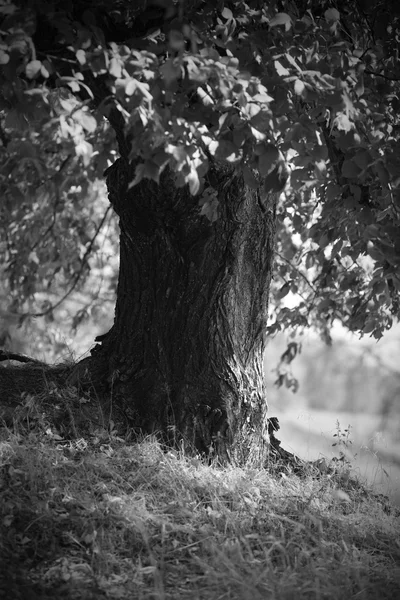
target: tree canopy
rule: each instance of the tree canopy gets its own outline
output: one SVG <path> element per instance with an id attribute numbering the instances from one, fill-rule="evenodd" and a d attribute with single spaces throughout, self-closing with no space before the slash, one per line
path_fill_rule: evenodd
<path id="1" fill-rule="evenodd" d="M 131 188 L 145 177 L 159 183 L 161 173 L 168 168 L 175 174 L 176 187 L 189 186 L 191 194 L 197 196 L 201 214 L 212 223 L 220 217 L 219 201 L 208 173 L 210 162 L 216 161 L 242 176 L 247 187 L 260 189 L 259 200 L 262 205 L 264 193 L 281 192 L 273 290 L 275 313 L 268 332 L 315 326 L 328 338 L 331 324 L 337 318 L 349 329 L 380 338 L 400 312 L 400 125 L 399 121 L 400 65 L 399 61 L 400 11 L 396 2 L 343 1 L 175 0 L 24 1 L 0 0 L 0 187 L 2 193 L 0 259 L 10 292 L 10 303 L 15 314 L 27 315 L 26 301 L 63 279 L 73 288 L 82 284 L 89 271 L 89 261 L 105 218 L 89 190 L 119 155 L 137 165 Z M 53 304 L 33 310 L 38 314 L 52 314 Z"/>

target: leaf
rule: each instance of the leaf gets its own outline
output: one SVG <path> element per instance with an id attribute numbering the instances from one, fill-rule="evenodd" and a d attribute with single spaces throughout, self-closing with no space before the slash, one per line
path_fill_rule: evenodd
<path id="1" fill-rule="evenodd" d="M 8 63 L 10 59 L 9 55 L 1 49 L 0 50 L 0 65 L 3 65 Z"/>
<path id="2" fill-rule="evenodd" d="M 218 218 L 218 207 L 219 203 L 218 199 L 214 198 L 213 199 L 204 203 L 203 204 L 201 209 L 200 214 L 206 216 L 207 219 L 211 222 L 215 222 Z"/>
<path id="3" fill-rule="evenodd" d="M 93 145 L 88 142 L 84 140 L 81 140 L 75 147 L 75 151 L 77 155 L 82 157 L 84 165 L 87 166 L 89 165 L 91 158 L 93 154 Z"/>
<path id="4" fill-rule="evenodd" d="M 266 177 L 270 172 L 273 168 L 279 158 L 279 152 L 277 148 L 273 144 L 269 144 L 265 146 L 265 151 L 259 156 L 258 161 L 258 168 L 259 172 L 262 177 Z"/>
<path id="5" fill-rule="evenodd" d="M 37 156 L 37 150 L 34 145 L 30 142 L 26 140 L 21 140 L 23 141 L 19 142 L 17 146 L 18 150 L 18 155 L 21 157 L 32 158 L 36 158 Z"/>
<path id="6" fill-rule="evenodd" d="M 249 133 L 247 127 L 243 127 L 239 128 L 235 128 L 232 135 L 233 141 L 236 147 L 240 148 L 243 144 L 247 138 Z"/>
<path id="7" fill-rule="evenodd" d="M 144 163 L 140 163 L 136 166 L 135 171 L 135 175 L 133 180 L 129 183 L 128 188 L 129 189 L 130 189 L 136 185 L 144 178 L 145 174 L 145 165 Z"/>
<path id="8" fill-rule="evenodd" d="M 351 122 L 346 114 L 342 113 L 338 113 L 334 120 L 334 123 L 337 128 L 337 129 L 342 130 L 348 132 L 354 127 L 353 123 Z"/>
<path id="9" fill-rule="evenodd" d="M 222 17 L 228 20 L 234 19 L 233 18 L 233 14 L 231 10 L 226 7 L 221 12 Z"/>
<path id="10" fill-rule="evenodd" d="M 6 128 L 15 129 L 21 132 L 25 131 L 26 127 L 27 127 L 28 123 L 26 119 L 23 114 L 12 108 L 6 115 L 4 125 Z"/>
<path id="11" fill-rule="evenodd" d="M 376 325 L 377 324 L 375 320 L 370 318 L 370 319 L 367 320 L 362 330 L 364 334 L 370 333 L 375 329 Z"/>
<path id="12" fill-rule="evenodd" d="M 277 13 L 269 22 L 269 26 L 272 27 L 278 26 L 280 25 L 284 25 L 286 31 L 289 31 L 292 25 L 292 22 L 290 16 L 286 13 Z"/>
<path id="13" fill-rule="evenodd" d="M 86 63 L 86 54 L 84 50 L 80 49 L 76 52 L 76 57 L 80 65 L 85 65 Z"/>
<path id="14" fill-rule="evenodd" d="M 251 122 L 253 136 L 258 140 L 264 140 L 266 136 L 263 132 L 261 136 L 254 133 L 254 127 L 262 132 L 269 129 L 271 121 L 271 112 L 267 110 L 262 110 L 255 115 L 255 116 L 251 118 Z"/>
<path id="15" fill-rule="evenodd" d="M 327 22 L 336 22 L 340 20 L 340 14 L 337 9 L 333 8 L 330 8 L 325 11 L 324 15 Z"/>
<path id="16" fill-rule="evenodd" d="M 43 63 L 40 70 L 40 74 L 46 79 L 50 76 L 50 73 L 46 66 Z"/>
<path id="17" fill-rule="evenodd" d="M 257 114 L 261 111 L 261 107 L 257 104 L 252 102 L 247 104 L 244 111 L 243 112 L 248 115 L 249 118 L 252 119 L 257 116 Z"/>
<path id="18" fill-rule="evenodd" d="M 324 144 L 315 144 L 312 149 L 310 153 L 313 159 L 316 160 L 327 160 L 328 158 L 328 150 L 326 145 Z"/>
<path id="19" fill-rule="evenodd" d="M 109 70 L 108 68 L 110 74 L 117 79 L 121 78 L 122 74 L 122 66 L 120 61 L 115 57 L 113 57 L 110 62 L 109 66 Z"/>
<path id="20" fill-rule="evenodd" d="M 78 82 L 72 79 L 68 81 L 67 84 L 74 93 L 79 92 L 80 90 L 80 86 Z"/>
<path id="21" fill-rule="evenodd" d="M 182 73 L 180 66 L 174 64 L 173 60 L 168 59 L 160 69 L 163 77 L 168 85 L 169 85 L 180 78 Z"/>
<path id="22" fill-rule="evenodd" d="M 289 76 L 290 74 L 289 70 L 284 67 L 278 60 L 275 60 L 274 63 L 275 68 L 278 74 L 278 75 L 283 77 L 285 76 Z"/>
<path id="23" fill-rule="evenodd" d="M 305 85 L 302 80 L 298 79 L 297 78 L 294 84 L 294 90 L 296 94 L 302 96 L 304 92 L 305 88 Z"/>
<path id="24" fill-rule="evenodd" d="M 33 60 L 33 61 L 28 62 L 25 68 L 25 72 L 27 77 L 31 79 L 35 78 L 39 73 L 41 69 L 42 65 L 41 61 L 37 60 Z"/>
<path id="25" fill-rule="evenodd" d="M 79 110 L 73 114 L 73 119 L 83 127 L 87 132 L 92 133 L 96 130 L 97 126 L 97 122 L 95 118 L 90 114 L 87 111 Z"/>
<path id="26" fill-rule="evenodd" d="M 275 99 L 265 92 L 259 92 L 252 97 L 252 101 L 261 103 L 265 104 L 268 103 L 275 101 L 273 100 Z"/>
<path id="27" fill-rule="evenodd" d="M 343 162 L 342 169 L 342 175 L 347 178 L 357 178 L 359 173 L 360 173 L 360 169 L 359 168 L 353 160 L 346 160 Z"/>
<path id="28" fill-rule="evenodd" d="M 188 175 L 185 178 L 185 182 L 188 183 L 190 192 L 192 195 L 196 195 L 200 189 L 200 181 L 198 173 L 196 169 L 192 168 Z"/>
<path id="29" fill-rule="evenodd" d="M 358 202 L 361 200 L 361 188 L 357 185 L 353 185 L 352 183 L 349 187 L 354 199 Z"/>
<path id="30" fill-rule="evenodd" d="M 320 302 L 318 303 L 317 310 L 320 312 L 326 311 L 328 309 L 333 305 L 332 300 L 329 298 L 325 298 Z"/>
<path id="31" fill-rule="evenodd" d="M 369 255 L 372 258 L 377 261 L 381 261 L 383 259 L 383 255 L 379 249 L 370 241 L 367 244 L 367 251 Z"/>
<path id="32" fill-rule="evenodd" d="M 160 167 L 155 163 L 151 160 L 147 160 L 144 164 L 144 177 L 153 180 L 157 183 L 159 183 L 160 169 Z"/>
<path id="33" fill-rule="evenodd" d="M 388 172 L 385 166 L 382 161 L 378 161 L 375 167 L 376 170 L 380 179 L 381 183 L 384 187 L 387 187 L 390 181 L 390 177 Z"/>
<path id="34" fill-rule="evenodd" d="M 282 161 L 264 178 L 264 189 L 266 193 L 280 193 L 284 190 L 289 178 L 290 173 L 284 161 Z"/>
<path id="35" fill-rule="evenodd" d="M 309 269 L 313 267 L 315 263 L 315 254 L 311 252 L 309 252 L 306 257 L 306 269 Z"/>
<path id="36" fill-rule="evenodd" d="M 258 189 L 259 185 L 259 183 L 250 168 L 246 165 L 244 165 L 242 169 L 243 177 L 245 184 L 252 189 Z"/>
<path id="37" fill-rule="evenodd" d="M 286 53 L 285 56 L 288 62 L 295 68 L 299 71 L 301 72 L 301 70 L 300 68 L 293 57 L 288 53 Z"/>
<path id="38" fill-rule="evenodd" d="M 239 151 L 235 144 L 229 141 L 225 140 L 221 140 L 218 144 L 215 153 L 215 157 L 220 159 L 225 160 L 231 163 L 237 162 L 240 158 Z M 211 153 L 211 151 L 210 144 L 209 148 Z"/>
<path id="39" fill-rule="evenodd" d="M 324 179 L 327 169 L 325 161 L 321 159 L 316 161 L 315 160 L 314 169 L 316 177 L 320 179 Z"/>
<path id="40" fill-rule="evenodd" d="M 129 96 L 133 95 L 137 88 L 137 80 L 133 78 L 130 79 L 126 81 L 124 86 L 125 92 L 126 95 Z"/>
<path id="41" fill-rule="evenodd" d="M 291 283 L 290 281 L 288 282 L 286 282 L 278 291 L 276 295 L 276 298 L 279 300 L 283 299 L 290 291 Z"/>
<path id="42" fill-rule="evenodd" d="M 368 151 L 361 149 L 354 155 L 353 160 L 357 165 L 359 168 L 363 170 L 367 168 L 371 161 L 371 157 Z"/>
<path id="43" fill-rule="evenodd" d="M 171 30 L 169 33 L 169 46 L 173 49 L 171 50 L 179 51 L 183 50 L 185 46 L 185 39 L 182 32 L 177 30 Z"/>

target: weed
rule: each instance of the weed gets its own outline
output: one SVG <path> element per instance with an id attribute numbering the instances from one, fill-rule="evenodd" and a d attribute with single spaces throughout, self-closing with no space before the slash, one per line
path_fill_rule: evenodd
<path id="1" fill-rule="evenodd" d="M 346 429 L 342 429 L 338 420 L 336 422 L 336 433 L 332 436 L 338 439 L 332 445 L 332 447 L 337 447 L 339 452 L 339 457 L 335 459 L 334 458 L 335 462 L 339 462 L 347 467 L 351 467 L 352 461 L 357 455 L 353 455 L 351 452 L 353 441 L 350 439 L 352 426 L 349 424 Z"/>

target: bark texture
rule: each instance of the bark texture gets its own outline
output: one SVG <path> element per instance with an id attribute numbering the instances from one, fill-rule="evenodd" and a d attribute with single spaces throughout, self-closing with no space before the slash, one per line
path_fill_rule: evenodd
<path id="1" fill-rule="evenodd" d="M 159 184 L 146 180 L 130 189 L 128 185 L 134 175 L 132 165 L 122 157 L 108 171 L 107 181 L 110 201 L 120 218 L 120 270 L 114 326 L 94 349 L 89 367 L 94 379 L 106 379 L 115 404 L 123 409 L 131 424 L 145 433 L 160 432 L 168 443 L 182 441 L 199 451 L 235 462 L 260 462 L 266 458 L 268 447 L 267 405 L 263 374 L 263 353 L 274 242 L 276 197 L 248 189 L 230 169 L 214 168 L 209 172 L 210 183 L 218 193 L 218 219 L 213 222 L 200 213 L 199 198 L 191 196 L 186 188 L 177 189 L 170 173 L 164 173 Z"/>

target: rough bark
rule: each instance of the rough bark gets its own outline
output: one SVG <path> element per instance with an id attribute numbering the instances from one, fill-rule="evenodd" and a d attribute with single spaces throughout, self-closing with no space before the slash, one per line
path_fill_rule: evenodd
<path id="1" fill-rule="evenodd" d="M 170 174 L 164 173 L 159 184 L 147 180 L 128 190 L 128 184 L 133 178 L 133 167 L 124 159 L 119 159 L 108 171 L 109 198 L 120 219 L 120 270 L 114 326 L 95 348 L 87 365 L 94 381 L 107 381 L 114 405 L 122 408 L 133 427 L 145 433 L 159 432 L 168 443 L 181 441 L 202 452 L 235 462 L 259 462 L 265 459 L 268 447 L 267 405 L 263 374 L 263 355 L 274 240 L 276 195 L 263 195 L 245 187 L 242 180 L 227 169 L 215 168 L 209 174 L 219 199 L 219 218 L 213 222 L 200 213 L 199 198 L 191 196 L 186 188 L 177 189 Z"/>

